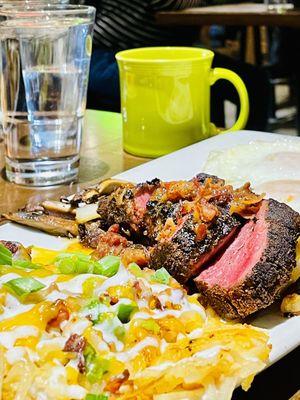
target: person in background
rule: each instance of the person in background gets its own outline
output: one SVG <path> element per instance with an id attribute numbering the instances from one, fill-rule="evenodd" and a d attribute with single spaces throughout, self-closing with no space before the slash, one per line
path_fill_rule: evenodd
<path id="1" fill-rule="evenodd" d="M 158 26 L 155 21 L 155 13 L 164 10 L 177 10 L 204 5 L 204 0 L 93 0 L 86 0 L 86 4 L 95 6 L 97 10 L 94 31 L 94 47 L 91 62 L 87 107 L 97 109 L 112 111 L 120 111 L 120 96 L 118 67 L 115 59 L 115 55 L 117 51 L 133 48 L 152 46 L 192 46 L 199 37 L 199 29 L 184 27 L 166 27 Z M 229 68 L 237 73 L 245 81 L 250 99 L 250 115 L 247 129 L 266 130 L 268 117 L 268 108 L 265 100 L 268 95 L 268 79 L 264 72 L 251 65 L 244 64 L 222 55 L 216 54 L 213 66 Z M 233 88 L 227 82 L 223 81 L 217 83 L 212 91 L 212 120 L 218 126 L 224 126 L 224 99 L 239 105 L 238 97 Z"/>

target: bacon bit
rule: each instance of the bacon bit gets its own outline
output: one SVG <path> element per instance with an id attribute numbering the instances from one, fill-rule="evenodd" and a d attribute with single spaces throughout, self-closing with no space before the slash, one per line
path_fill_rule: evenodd
<path id="1" fill-rule="evenodd" d="M 141 267 L 146 267 L 149 263 L 150 257 L 149 250 L 145 247 L 141 245 L 133 245 L 126 248 L 125 248 L 121 255 L 122 261 L 125 266 L 126 266 L 133 262 L 137 264 Z"/>
<path id="2" fill-rule="evenodd" d="M 159 241 L 165 241 L 169 240 L 173 237 L 176 232 L 178 228 L 172 218 L 167 218 L 167 219 L 163 228 L 158 234 L 156 239 Z M 180 226 L 183 224 L 179 222 L 178 225 Z"/>
<path id="3" fill-rule="evenodd" d="M 203 198 L 201 201 L 201 206 L 200 210 L 201 216 L 202 221 L 207 222 L 211 222 L 218 214 L 219 213 L 217 207 L 209 203 L 207 203 Z"/>
<path id="4" fill-rule="evenodd" d="M 76 334 L 72 334 L 69 338 L 65 344 L 63 351 L 66 352 L 73 352 L 78 354 L 78 362 L 77 366 L 80 373 L 85 373 L 86 368 L 85 364 L 85 360 L 83 354 L 83 352 L 87 344 L 87 342 L 85 338 Z"/>
<path id="5" fill-rule="evenodd" d="M 117 297 L 113 296 L 111 297 L 110 298 L 110 305 L 114 305 L 118 303 L 119 299 Z"/>
<path id="6" fill-rule="evenodd" d="M 112 231 L 108 231 L 101 239 L 102 242 L 106 243 L 110 246 L 112 247 L 116 247 L 122 245 L 123 247 L 127 246 L 128 242 L 128 240 L 119 234 Z"/>
<path id="7" fill-rule="evenodd" d="M 207 225 L 206 225 L 203 223 L 198 223 L 196 227 L 196 240 L 199 241 L 203 240 L 206 237 L 207 233 Z"/>
<path id="8" fill-rule="evenodd" d="M 208 202 L 206 199 L 202 198 L 198 198 L 191 202 L 185 202 L 182 206 L 185 212 L 186 213 L 191 214 L 193 215 L 193 219 L 195 223 L 203 222 L 204 223 L 208 223 L 212 222 L 219 213 L 217 206 Z"/>
<path id="9" fill-rule="evenodd" d="M 246 183 L 240 188 L 234 191 L 233 200 L 230 206 L 230 214 L 238 214 L 246 218 L 249 217 L 254 216 L 258 211 L 265 194 L 258 195 L 252 192 L 250 188 L 250 182 Z"/>
<path id="10" fill-rule="evenodd" d="M 217 181 L 211 178 L 209 178 L 205 180 L 204 185 L 202 188 L 202 197 L 206 199 L 209 202 L 220 205 L 224 204 L 228 204 L 232 199 L 233 198 L 233 194 L 234 188 L 230 185 L 224 185 L 224 181 L 222 180 Z"/>
<path id="11" fill-rule="evenodd" d="M 116 255 L 120 255 L 123 250 L 127 247 L 130 242 L 125 238 L 119 234 L 113 231 L 117 229 L 116 225 L 111 225 L 112 231 L 108 231 L 99 235 L 97 250 L 92 254 L 96 256 L 97 257 L 102 258 L 107 255 L 110 254 Z"/>
<path id="12" fill-rule="evenodd" d="M 158 297 L 154 295 L 152 295 L 149 301 L 149 308 L 152 310 L 157 309 L 162 310 L 164 309 Z"/>
<path id="13" fill-rule="evenodd" d="M 119 233 L 120 228 L 119 224 L 114 224 L 112 225 L 108 228 L 107 232 L 118 233 Z"/>
<path id="14" fill-rule="evenodd" d="M 130 375 L 128 370 L 126 368 L 123 373 L 114 379 L 107 383 L 104 389 L 104 391 L 107 391 L 111 393 L 115 393 L 119 391 L 120 388 L 124 382 L 128 381 Z"/>
<path id="15" fill-rule="evenodd" d="M 179 200 L 193 200 L 196 196 L 199 190 L 200 186 L 198 182 L 193 180 L 194 181 L 180 181 L 162 182 L 160 186 L 153 193 L 150 200 L 163 202 L 170 201 L 175 202 Z"/>
<path id="16" fill-rule="evenodd" d="M 65 352 L 69 352 L 82 353 L 85 348 L 87 343 L 85 338 L 77 334 L 72 334 L 69 338 L 65 344 L 63 351 Z"/>
<path id="17" fill-rule="evenodd" d="M 86 372 L 86 368 L 85 361 L 83 354 L 84 353 L 79 353 L 79 360 L 77 366 L 80 373 L 83 374 Z"/>
<path id="18" fill-rule="evenodd" d="M 70 313 L 65 301 L 61 300 L 59 300 L 55 303 L 55 307 L 57 308 L 57 313 L 56 317 L 51 319 L 48 323 L 46 329 L 47 331 L 51 329 L 52 328 L 59 328 L 61 323 L 64 321 L 68 320 L 70 316 Z"/>

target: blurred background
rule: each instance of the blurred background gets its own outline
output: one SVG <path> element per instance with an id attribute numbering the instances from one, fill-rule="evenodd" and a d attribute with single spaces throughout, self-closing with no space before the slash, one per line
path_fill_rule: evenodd
<path id="1" fill-rule="evenodd" d="M 249 93 L 251 110 L 248 129 L 278 132 L 297 136 L 300 132 L 299 104 L 300 100 L 299 77 L 300 71 L 298 57 L 300 50 L 299 29 L 289 27 L 241 26 L 235 26 L 210 25 L 212 26 L 193 27 L 194 33 L 193 40 L 189 39 L 188 45 L 210 48 L 216 52 L 215 66 L 228 68 L 233 70 L 239 74 L 245 82 Z M 136 34 L 138 27 L 131 27 L 135 22 L 134 17 L 121 11 L 117 8 L 129 2 L 124 0 L 120 2 L 111 0 L 94 1 L 80 0 L 73 3 L 83 3 L 96 6 L 97 10 L 96 24 L 93 54 L 99 50 L 109 49 L 113 54 L 120 49 L 135 47 L 139 47 L 139 43 L 127 42 L 127 46 L 120 47 L 111 43 L 107 46 L 97 37 L 104 31 L 118 29 L 115 24 L 116 19 L 113 14 L 129 24 L 129 30 Z M 108 65 L 98 65 L 95 70 L 93 66 L 96 61 L 92 56 L 92 63 L 88 96 L 88 108 L 112 111 L 119 111 L 119 99 L 112 99 L 106 85 L 117 86 L 116 79 L 111 83 L 105 82 L 104 87 L 94 82 L 101 79 L 99 73 L 107 80 L 112 68 L 117 72 L 116 66 Z M 235 101 L 235 94 L 226 82 L 221 82 L 216 84 L 212 91 L 212 121 L 219 126 L 231 126 L 235 118 L 239 101 Z M 176 0 L 167 1 L 159 0 L 155 2 L 148 0 L 149 4 L 161 4 L 153 11 L 176 10 L 192 6 L 203 7 L 227 4 L 238 4 L 243 3 L 223 0 L 206 1 L 186 0 L 186 6 L 178 7 Z M 172 45 L 182 44 L 185 32 L 176 27 L 178 41 L 174 40 Z M 111 5 L 111 16 L 108 12 Z M 164 27 L 165 31 L 172 28 Z M 161 43 L 153 42 L 154 46 Z M 99 102 L 99 96 L 104 100 Z M 142 0 L 140 4 L 148 2 Z M 152 45 L 150 41 L 147 45 Z"/>

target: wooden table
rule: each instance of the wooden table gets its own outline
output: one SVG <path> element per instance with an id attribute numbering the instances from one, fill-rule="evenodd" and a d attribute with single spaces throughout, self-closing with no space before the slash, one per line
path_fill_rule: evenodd
<path id="1" fill-rule="evenodd" d="M 4 166 L 4 146 L 1 142 L 0 149 L 0 166 L 1 170 L 0 181 L 0 214 L 4 212 L 16 210 L 21 207 L 28 201 L 38 202 L 42 199 L 50 198 L 54 198 L 65 193 L 74 193 L 79 187 L 83 187 L 91 183 L 107 178 L 148 161 L 148 159 L 135 157 L 123 152 L 122 145 L 122 128 L 121 115 L 116 113 L 112 113 L 90 110 L 86 112 L 85 125 L 81 155 L 81 163 L 78 183 L 61 186 L 55 186 L 48 188 L 33 188 L 21 186 L 10 183 L 5 179 Z"/>
<path id="2" fill-rule="evenodd" d="M 212 25 L 213 24 L 240 26 L 242 25 L 249 26 L 275 26 L 300 28 L 300 10 L 291 10 L 281 13 L 268 11 L 266 5 L 262 4 L 246 3 L 240 4 L 231 4 L 215 6 L 192 8 L 181 11 L 170 11 L 160 12 L 156 14 L 156 19 L 158 24 L 163 25 L 190 26 Z"/>

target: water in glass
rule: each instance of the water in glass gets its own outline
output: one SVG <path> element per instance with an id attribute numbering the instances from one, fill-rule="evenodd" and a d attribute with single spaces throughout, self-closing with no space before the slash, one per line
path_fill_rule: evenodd
<path id="1" fill-rule="evenodd" d="M 80 148 L 84 113 L 85 109 L 91 46 L 92 23 L 83 21 L 77 18 L 70 18 L 40 25 L 27 21 L 22 24 L 19 20 L 18 29 L 12 28 L 15 21 L 5 21 L 6 33 L 1 35 L 1 64 L 0 89 L 2 101 L 4 130 L 6 150 L 6 172 L 9 179 L 17 183 L 42 186 L 46 185 L 57 184 L 76 179 L 78 172 Z"/>

